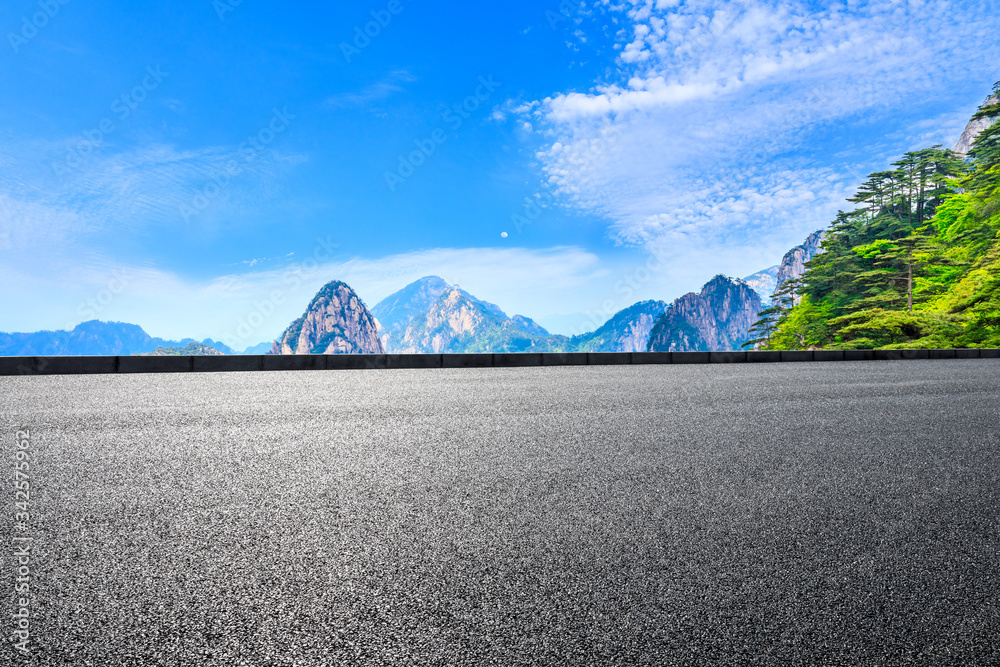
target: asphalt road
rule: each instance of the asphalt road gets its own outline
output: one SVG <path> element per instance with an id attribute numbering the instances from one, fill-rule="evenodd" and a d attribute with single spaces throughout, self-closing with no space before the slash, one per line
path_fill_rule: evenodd
<path id="1" fill-rule="evenodd" d="M 15 431 L 29 428 L 31 525 L 16 527 L 12 476 L 6 475 L 0 539 L 30 533 L 30 654 L 12 648 L 15 566 L 10 545 L 1 556 L 6 602 L 0 664 L 91 665 L 491 665 L 1000 664 L 1000 360 L 841 363 L 31 377 L 0 377 L 0 453 L 7 471 L 15 465 Z"/>

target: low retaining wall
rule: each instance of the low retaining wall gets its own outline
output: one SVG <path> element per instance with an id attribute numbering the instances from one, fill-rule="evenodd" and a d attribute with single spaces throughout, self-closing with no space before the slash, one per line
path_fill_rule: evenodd
<path id="1" fill-rule="evenodd" d="M 940 350 L 859 350 L 841 351 L 825 350 L 710 352 L 564 353 L 442 354 L 322 355 L 146 356 L 90 356 L 0 357 L 0 376 L 82 374 L 196 372 L 369 369 L 406 369 L 588 365 L 671 364 L 811 362 L 882 360 L 956 359 L 1000 358 L 1000 349 L 944 349 Z"/>

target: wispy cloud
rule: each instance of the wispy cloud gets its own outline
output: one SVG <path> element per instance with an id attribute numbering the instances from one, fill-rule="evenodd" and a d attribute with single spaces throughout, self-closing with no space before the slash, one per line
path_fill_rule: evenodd
<path id="1" fill-rule="evenodd" d="M 57 171 L 53 168 L 65 153 L 66 141 L 50 143 L 11 143 L 5 146 L 7 159 L 0 163 L 0 229 L 8 229 L 11 247 L 25 249 L 83 243 L 92 235 L 107 232 L 128 234 L 156 227 L 173 227 L 186 223 L 180 209 L 237 160 L 240 167 L 238 175 L 229 177 L 226 185 L 207 206 L 206 216 L 198 222 L 232 216 L 250 210 L 278 194 L 288 172 L 306 158 L 274 147 L 255 153 L 252 161 L 241 160 L 238 146 L 216 146 L 193 150 L 182 150 L 170 145 L 156 144 L 116 151 L 111 147 L 95 151 L 79 167 Z"/>
<path id="2" fill-rule="evenodd" d="M 404 90 L 403 84 L 417 80 L 407 70 L 398 70 L 392 72 L 382 80 L 371 84 L 356 92 L 347 92 L 329 96 L 324 102 L 327 107 L 335 108 L 366 107 L 374 103 L 383 101 Z"/>
<path id="3" fill-rule="evenodd" d="M 1000 58 L 1000 34 L 994 29 L 1000 13 L 994 3 L 977 0 L 877 0 L 842 3 L 765 0 L 726 2 L 719 0 L 633 0 L 619 4 L 602 3 L 608 15 L 620 18 L 618 74 L 589 91 L 556 93 L 526 115 L 540 122 L 548 142 L 537 154 L 547 183 L 572 205 L 607 217 L 617 241 L 652 245 L 681 257 L 707 245 L 790 247 L 806 233 L 827 223 L 867 168 L 880 166 L 865 149 L 872 136 L 901 130 L 900 121 L 914 108 L 936 118 L 944 112 L 927 101 L 990 79 Z M 904 151 L 916 140 L 932 140 L 932 128 L 914 126 L 893 145 Z M 958 127 L 954 117 L 941 117 L 948 133 Z M 854 152 L 837 157 L 846 145 Z"/>

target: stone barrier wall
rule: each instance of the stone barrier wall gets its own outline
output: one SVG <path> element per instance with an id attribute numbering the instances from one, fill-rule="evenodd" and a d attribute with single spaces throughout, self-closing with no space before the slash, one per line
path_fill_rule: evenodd
<path id="1" fill-rule="evenodd" d="M 839 351 L 829 350 L 681 352 L 581 353 L 427 354 L 333 355 L 239 355 L 217 356 L 92 356 L 0 357 L 0 375 L 48 375 L 81 374 L 310 370 L 413 369 L 553 366 L 576 365 L 686 364 L 807 362 L 972 359 L 1000 358 L 1000 349 L 943 349 L 939 350 L 859 350 Z"/>

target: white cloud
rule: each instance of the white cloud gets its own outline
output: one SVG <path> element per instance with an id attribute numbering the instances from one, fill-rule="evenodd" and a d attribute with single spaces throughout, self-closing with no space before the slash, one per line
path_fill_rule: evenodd
<path id="1" fill-rule="evenodd" d="M 900 153 L 922 138 L 940 142 L 942 133 L 905 119 L 909 107 L 926 108 L 952 132 L 959 124 L 939 108 L 925 105 L 929 99 L 963 90 L 979 99 L 983 80 L 995 77 L 1000 51 L 1000 34 L 994 29 L 1000 10 L 986 0 L 882 0 L 818 3 L 801 0 L 686 1 L 634 0 L 605 8 L 609 16 L 622 18 L 627 28 L 618 34 L 618 73 L 589 92 L 555 93 L 527 114 L 545 129 L 551 142 L 537 153 L 548 185 L 573 206 L 608 218 L 615 240 L 669 250 L 681 261 L 712 248 L 733 261 L 760 247 L 789 248 L 829 221 L 866 172 L 881 167 L 883 155 L 857 144 L 878 136 L 878 150 Z M 906 131 L 887 146 L 884 137 Z M 850 146 L 849 156 L 841 156 L 839 144 Z M 719 263 L 714 271 L 736 269 Z"/>
<path id="2" fill-rule="evenodd" d="M 499 123 L 505 122 L 510 115 L 519 116 L 524 116 L 539 106 L 540 103 L 536 101 L 525 102 L 521 100 L 507 99 L 501 104 L 494 107 L 489 117 L 492 120 Z"/>

